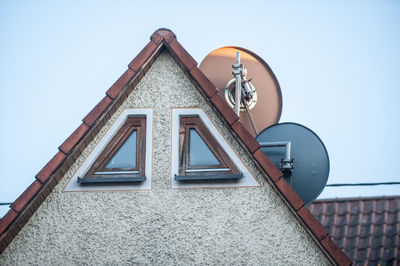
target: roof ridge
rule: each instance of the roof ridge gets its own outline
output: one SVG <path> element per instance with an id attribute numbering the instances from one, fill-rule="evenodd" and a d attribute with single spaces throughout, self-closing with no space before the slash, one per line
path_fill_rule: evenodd
<path id="1" fill-rule="evenodd" d="M 282 178 L 283 174 L 260 149 L 260 145 L 242 124 L 238 117 L 221 96 L 217 93 L 217 89 L 197 66 L 197 62 L 192 57 L 177 40 L 176 36 L 170 29 L 160 28 L 151 35 L 150 41 L 129 64 L 128 68 L 114 84 L 107 90 L 106 95 L 84 118 L 83 122 L 59 148 L 59 151 L 36 176 L 36 180 L 13 204 L 14 208 L 6 214 L 7 218 L 0 220 L 0 254 L 4 250 L 58 183 L 69 168 L 81 154 L 83 150 L 91 141 L 137 84 L 147 71 L 165 46 L 208 103 L 212 105 L 222 117 L 264 172 L 266 180 L 284 201 L 326 254 L 335 263 L 341 265 L 348 265 L 352 263 L 332 240 L 327 231 L 307 209 L 303 201 L 288 183 Z"/>
<path id="2" fill-rule="evenodd" d="M 397 199 L 399 199 L 400 201 L 400 195 L 394 195 L 390 196 L 380 196 L 362 197 L 363 196 L 355 197 L 337 198 L 333 198 L 319 199 L 315 200 L 312 204 L 315 204 L 327 202 L 333 202 L 352 201 L 361 201 L 378 200 Z"/>

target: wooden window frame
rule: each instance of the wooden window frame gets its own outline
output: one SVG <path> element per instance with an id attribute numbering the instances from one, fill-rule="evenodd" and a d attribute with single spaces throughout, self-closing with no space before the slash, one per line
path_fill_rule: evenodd
<path id="1" fill-rule="evenodd" d="M 124 123 L 111 140 L 96 159 L 90 168 L 86 173 L 83 178 L 78 177 L 78 183 L 82 184 L 93 183 L 117 183 L 138 182 L 146 180 L 145 173 L 146 145 L 146 116 L 138 115 L 133 116 L 128 116 Z M 133 132 L 136 131 L 136 168 L 121 168 L 109 169 L 105 167 L 110 160 Z"/>
<path id="2" fill-rule="evenodd" d="M 190 115 L 188 116 L 180 116 L 179 139 L 179 175 L 175 175 L 175 179 L 180 181 L 199 180 L 237 179 L 241 178 L 243 175 L 232 161 L 228 155 L 214 137 L 198 115 Z M 189 165 L 190 159 L 190 130 L 194 128 L 204 142 L 220 163 L 219 165 L 199 165 L 193 166 Z"/>

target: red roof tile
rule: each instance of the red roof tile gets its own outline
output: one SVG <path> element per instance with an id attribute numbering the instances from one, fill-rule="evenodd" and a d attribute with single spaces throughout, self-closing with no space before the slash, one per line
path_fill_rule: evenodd
<path id="1" fill-rule="evenodd" d="M 346 235 L 349 238 L 355 238 L 358 234 L 358 226 L 354 226 L 350 227 L 348 225 Z M 369 235 L 370 233 L 371 226 L 369 224 L 366 228 L 366 229 L 365 233 L 366 232 L 365 236 Z M 362 237 L 361 233 L 360 236 Z"/>
<path id="2" fill-rule="evenodd" d="M 260 150 L 260 145 L 258 142 L 243 125 L 238 119 L 232 126 L 233 129 L 242 141 L 247 147 L 252 154 L 258 150 L 259 148 Z"/>
<path id="3" fill-rule="evenodd" d="M 275 166 L 271 160 L 267 157 L 261 149 L 258 149 L 253 155 L 254 157 L 261 166 L 266 172 L 269 176 L 273 182 L 275 182 L 280 178 L 283 176 L 283 175 L 280 170 L 276 167 Z"/>
<path id="4" fill-rule="evenodd" d="M 306 223 L 308 227 L 312 230 L 315 236 L 320 240 L 324 238 L 324 237 L 328 235 L 328 232 L 315 218 L 305 207 L 303 207 L 298 211 L 298 215 L 300 216 L 304 223 Z"/>
<path id="5" fill-rule="evenodd" d="M 336 245 L 332 240 L 330 237 L 325 237 L 321 242 L 321 243 L 328 252 L 334 256 L 336 261 L 339 265 L 351 265 L 351 261 L 349 259 Z"/>
<path id="6" fill-rule="evenodd" d="M 296 211 L 300 209 L 300 208 L 304 206 L 304 202 L 300 197 L 293 189 L 284 179 L 285 178 L 281 178 L 275 183 L 277 187 L 284 196 L 289 203 L 293 208 Z"/>
<path id="7" fill-rule="evenodd" d="M 213 94 L 215 95 L 211 97 L 211 101 L 220 113 L 221 113 L 228 123 L 230 125 L 234 124 L 239 118 L 235 113 L 229 106 L 222 98 L 219 94 Z"/>
<path id="8" fill-rule="evenodd" d="M 77 144 L 87 145 L 99 130 L 99 126 L 103 125 L 106 116 L 102 114 L 111 112 L 110 116 L 128 95 L 129 91 L 126 85 L 130 83 L 135 84 L 143 77 L 150 64 L 155 61 L 155 57 L 162 47 L 166 47 L 181 67 L 202 92 L 208 102 L 212 103 L 238 137 L 268 175 L 265 177 L 287 201 L 293 210 L 324 248 L 323 251 L 338 264 L 343 265 L 348 264 L 348 259 L 326 235 L 324 230 L 320 226 L 308 213 L 303 207 L 304 203 L 294 190 L 281 177 L 282 173 L 275 167 L 265 155 L 261 155 L 260 146 L 256 140 L 238 120 L 239 118 L 217 92 L 215 87 L 197 67 L 197 63 L 176 39 L 175 33 L 167 29 L 160 29 L 151 35 L 149 43 L 129 65 L 129 68 L 106 93 L 106 95 L 83 120 L 85 125 L 79 128 L 60 146 L 60 150 L 35 177 L 45 186 L 37 192 L 37 182 L 12 205 L 18 210 L 23 212 L 18 215 L 13 209 L 1 220 L 0 235 L 0 254 L 18 232 L 20 227 L 16 226 L 13 234 L 4 230 L 12 227 L 16 220 L 23 219 L 17 224 L 23 226 L 31 216 L 38 206 L 43 202 L 54 186 L 58 183 L 60 174 L 65 173 L 67 166 L 70 167 L 80 153 L 81 147 L 70 153 Z M 23 209 L 34 199 L 36 204 L 31 204 L 27 211 Z M 52 176 L 55 171 L 59 172 Z"/>
<path id="9" fill-rule="evenodd" d="M 348 199 L 318 200 L 311 204 L 308 208 L 316 217 L 328 230 L 332 236 L 334 241 L 347 255 L 352 260 L 357 264 L 364 265 L 377 264 L 377 263 L 393 265 L 400 264 L 400 196 L 395 197 L 363 198 Z"/>
<path id="10" fill-rule="evenodd" d="M 88 130 L 89 128 L 86 124 L 82 123 L 64 142 L 59 148 L 59 150 L 66 154 L 68 154 L 72 149 L 79 141 L 85 134 Z"/>
<path id="11" fill-rule="evenodd" d="M 17 213 L 21 212 L 28 202 L 30 202 L 40 189 L 41 189 L 42 185 L 39 181 L 35 180 L 11 205 L 10 207 L 16 211 Z"/>
<path id="12" fill-rule="evenodd" d="M 176 38 L 176 35 L 169 29 L 165 28 L 161 28 L 157 30 L 151 35 L 150 39 L 156 42 L 157 43 L 159 43 L 163 41 L 168 42 L 174 38 Z"/>
<path id="13" fill-rule="evenodd" d="M 6 230 L 11 223 L 12 222 L 14 221 L 18 214 L 17 212 L 16 212 L 12 209 L 10 209 L 0 220 L 0 235 Z"/>
<path id="14" fill-rule="evenodd" d="M 106 95 L 113 99 L 117 98 L 117 97 L 128 82 L 133 78 L 136 73 L 132 70 L 131 69 L 127 69 L 119 78 L 110 88 L 106 93 Z"/>
<path id="15" fill-rule="evenodd" d="M 150 41 L 141 51 L 131 62 L 128 66 L 132 71 L 136 72 L 140 71 L 143 66 L 150 57 L 155 51 L 159 44 L 155 43 L 154 41 Z"/>
<path id="16" fill-rule="evenodd" d="M 165 35 L 170 38 L 167 44 L 168 47 L 173 54 L 181 65 L 183 65 L 184 69 L 188 71 L 192 70 L 197 64 L 197 63 L 193 58 L 183 47 L 175 38 L 169 37 L 169 35 Z"/>
<path id="17" fill-rule="evenodd" d="M 198 67 L 194 67 L 190 72 L 191 76 L 196 80 L 199 86 L 203 89 L 207 96 L 207 97 L 211 98 L 213 96 L 218 92 L 216 88 L 211 82 Z"/>
<path id="18" fill-rule="evenodd" d="M 83 120 L 84 123 L 90 127 L 94 125 L 95 122 L 107 108 L 111 103 L 112 101 L 112 99 L 106 95 L 93 109 L 89 112 Z"/>
<path id="19" fill-rule="evenodd" d="M 36 176 L 36 177 L 42 184 L 46 182 L 50 176 L 57 168 L 66 157 L 65 153 L 59 152 L 46 164 L 46 165 Z"/>

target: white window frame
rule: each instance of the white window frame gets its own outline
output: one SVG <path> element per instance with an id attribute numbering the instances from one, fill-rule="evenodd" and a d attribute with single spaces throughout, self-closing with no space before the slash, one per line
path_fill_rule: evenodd
<path id="1" fill-rule="evenodd" d="M 171 130 L 171 187 L 174 188 L 213 188 L 236 187 L 257 187 L 261 186 L 240 158 L 206 114 L 202 108 L 172 108 L 171 113 L 172 111 L 171 117 L 172 121 Z M 237 180 L 215 180 L 211 181 L 207 180 L 194 182 L 179 181 L 175 180 L 175 175 L 179 175 L 179 138 L 180 116 L 198 115 L 204 124 L 212 134 L 216 140 L 228 155 L 237 168 L 243 173 L 243 177 Z"/>
<path id="2" fill-rule="evenodd" d="M 153 125 L 153 108 L 126 108 L 119 116 L 85 160 L 69 181 L 63 191 L 67 192 L 78 191 L 102 191 L 125 190 L 150 190 L 152 187 L 152 159 Z M 90 168 L 102 151 L 115 135 L 123 124 L 124 124 L 127 118 L 133 115 L 146 115 L 146 145 L 145 174 L 146 178 L 145 181 L 127 184 L 116 184 L 108 183 L 92 185 L 88 184 L 84 185 L 79 184 L 77 181 L 78 176 L 83 177 Z"/>

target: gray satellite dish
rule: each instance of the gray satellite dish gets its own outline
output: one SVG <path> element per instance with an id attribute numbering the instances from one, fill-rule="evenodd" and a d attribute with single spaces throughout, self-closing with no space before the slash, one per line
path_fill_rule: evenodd
<path id="1" fill-rule="evenodd" d="M 329 157 L 326 149 L 320 138 L 311 130 L 306 127 L 296 123 L 279 123 L 271 126 L 263 130 L 256 138 L 260 144 L 262 150 L 283 173 L 286 180 L 299 195 L 303 199 L 306 204 L 308 204 L 315 200 L 325 187 L 329 174 Z"/>

